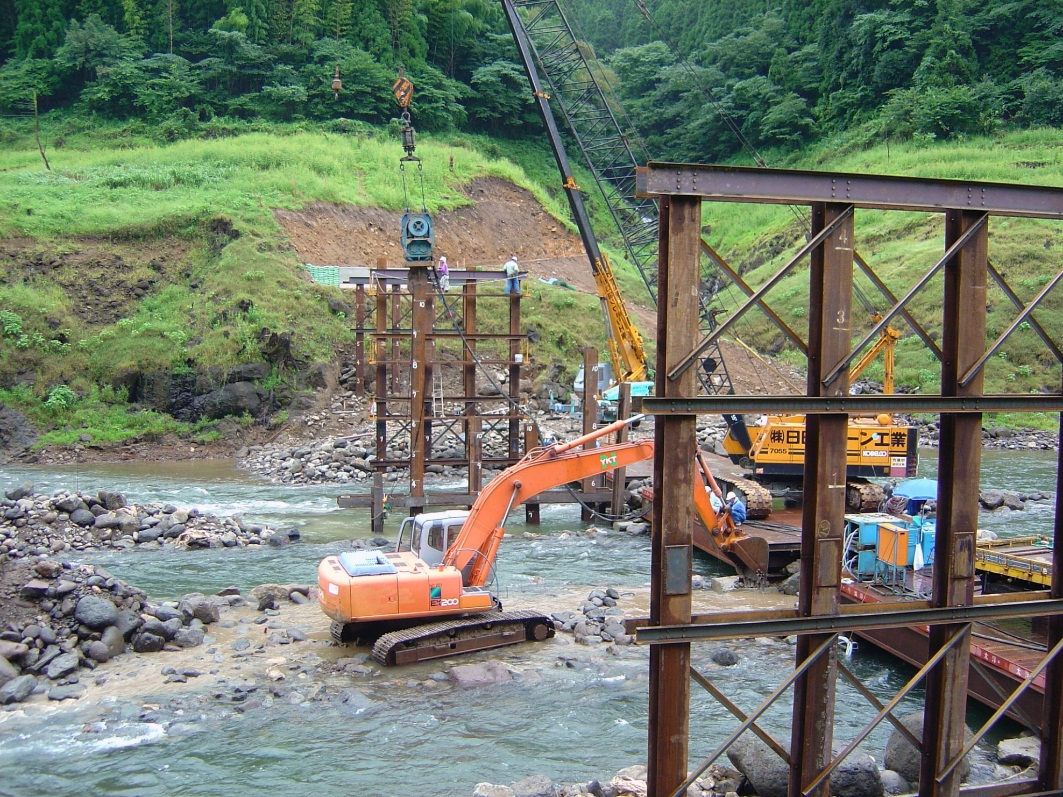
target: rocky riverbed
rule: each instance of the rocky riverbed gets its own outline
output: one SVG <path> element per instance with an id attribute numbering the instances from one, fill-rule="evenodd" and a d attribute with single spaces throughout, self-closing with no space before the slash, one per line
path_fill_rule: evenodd
<path id="1" fill-rule="evenodd" d="M 1 555 L 3 592 L 0 602 L 6 608 L 0 643 L 0 711 L 27 711 L 63 703 L 100 705 L 101 718 L 114 711 L 112 701 L 152 701 L 139 715 L 168 734 L 186 734 L 190 718 L 219 709 L 242 712 L 269 711 L 274 704 L 344 704 L 357 709 L 399 685 L 420 690 L 488 690 L 503 684 L 533 691 L 541 681 L 537 668 L 548 665 L 607 673 L 610 659 L 645 662 L 646 648 L 636 645 L 624 624 L 626 618 L 644 615 L 648 596 L 601 588 L 589 592 L 571 608 L 556 605 L 531 607 L 551 613 L 558 635 L 533 654 L 536 664 L 501 653 L 488 657 L 446 659 L 431 669 L 420 668 L 414 682 L 400 669 L 380 668 L 365 651 L 332 643 L 315 603 L 312 585 L 267 584 L 243 593 L 234 587 L 212 595 L 193 593 L 172 601 L 151 601 L 144 592 L 96 566 L 66 562 L 49 550 L 17 556 Z M 721 795 L 754 790 L 763 797 L 785 793 L 785 766 L 765 746 L 745 737 L 695 783 L 688 793 Z M 473 797 L 645 795 L 645 769 L 635 766 L 594 782 L 561 784 L 542 773 L 510 784 L 480 783 Z M 906 789 L 911 782 L 910 759 L 887 748 L 877 757 L 855 753 L 839 768 L 833 792 L 844 797 L 873 797 Z M 784 656 L 792 641 L 768 638 L 713 649 L 699 667 L 718 674 L 777 647 Z M 745 601 L 731 578 L 695 579 L 697 610 L 727 610 Z M 1034 760 L 1011 751 L 997 773 L 1001 777 L 1028 770 Z M 228 556 L 242 555 L 235 545 Z M 572 600 L 573 596 L 557 596 L 555 601 Z M 95 732 L 90 721 L 82 732 Z"/>

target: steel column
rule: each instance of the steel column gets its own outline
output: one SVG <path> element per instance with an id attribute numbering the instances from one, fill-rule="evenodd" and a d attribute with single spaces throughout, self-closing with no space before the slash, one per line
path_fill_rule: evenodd
<path id="1" fill-rule="evenodd" d="M 410 463 L 409 494 L 411 499 L 423 499 L 426 458 L 430 455 L 430 432 L 432 376 L 432 332 L 435 318 L 434 303 L 434 290 L 430 284 L 427 268 L 411 268 L 409 272 L 409 285 L 412 297 L 412 329 L 410 379 Z M 416 514 L 424 510 L 423 500 L 421 504 L 410 502 L 411 514 Z"/>
<path id="2" fill-rule="evenodd" d="M 656 493 L 652 525 L 650 625 L 689 623 L 691 616 L 691 580 L 693 549 L 693 486 L 696 445 L 696 415 L 664 417 L 655 424 L 654 482 Z M 696 383 L 692 369 L 672 380 L 665 376 L 691 348 L 698 331 L 697 293 L 690 287 L 698 284 L 700 251 L 701 203 L 696 197 L 673 197 L 661 202 L 659 279 L 657 396 L 693 397 Z M 649 666 L 648 796 L 663 797 L 672 793 L 686 778 L 689 733 L 690 674 L 690 643 L 686 642 L 666 645 L 651 644 Z"/>
<path id="3" fill-rule="evenodd" d="M 366 293 L 364 285 L 360 284 L 355 288 L 355 316 L 356 338 L 355 361 L 355 396 L 362 397 L 365 393 L 365 364 L 366 358 L 364 325 L 365 327 L 365 307 Z"/>
<path id="4" fill-rule="evenodd" d="M 800 616 L 838 615 L 845 503 L 847 417 L 846 413 L 807 416 L 806 422 L 806 446 L 804 481 L 812 489 L 806 489 L 802 513 L 801 571 L 798 610 Z M 850 310 L 853 268 L 853 215 L 851 205 L 817 203 L 812 206 L 812 233 L 838 225 L 811 254 L 807 393 L 811 396 L 836 396 L 848 393 L 848 371 L 843 371 L 842 378 L 825 387 L 822 381 L 831 368 L 847 355 L 851 342 Z M 817 661 L 795 682 L 789 794 L 802 793 L 831 759 L 837 655 L 832 650 Z M 804 662 L 829 636 L 809 635 L 798 637 L 795 661 Z M 810 794 L 829 796 L 829 780 L 824 780 Z"/>
<path id="5" fill-rule="evenodd" d="M 388 328 L 387 295 L 387 287 L 382 285 L 377 290 L 375 317 L 377 335 L 373 342 L 376 370 L 374 389 L 374 412 L 376 432 L 375 441 L 376 457 L 378 461 L 387 459 L 387 425 L 386 416 L 388 411 L 386 398 L 388 394 L 388 354 L 385 334 Z"/>
<path id="6" fill-rule="evenodd" d="M 971 606 L 974 592 L 974 550 L 977 530 L 982 415 L 942 413 L 940 424 L 938 518 L 931 607 Z M 981 212 L 950 210 L 945 217 L 945 244 L 946 250 L 976 227 L 977 231 L 944 267 L 941 393 L 945 396 L 981 396 L 984 377 L 980 371 L 966 386 L 960 387 L 960 378 L 983 354 L 986 334 L 986 294 L 988 275 L 988 227 Z M 930 655 L 961 637 L 967 637 L 952 648 L 927 678 L 923 734 L 924 743 L 920 774 L 920 796 L 957 795 L 961 784 L 956 769 L 937 781 L 937 775 L 964 747 L 966 696 L 970 655 L 970 624 L 934 626 L 930 629 Z"/>
<path id="7" fill-rule="evenodd" d="M 509 344 L 508 388 L 510 401 L 506 409 L 509 417 L 508 428 L 508 452 L 511 460 L 516 462 L 521 456 L 521 437 L 520 432 L 521 422 L 519 409 L 520 397 L 520 379 L 522 364 L 515 361 L 521 349 L 521 342 L 515 338 L 511 338 Z M 509 306 L 509 332 L 513 337 L 521 333 L 521 294 L 510 295 Z M 522 292 L 527 293 L 526 287 Z"/>
<path id="8" fill-rule="evenodd" d="M 464 394 L 467 398 L 464 410 L 467 417 L 464 423 L 466 457 L 468 461 L 468 490 L 470 494 L 477 494 L 483 487 L 482 438 L 482 420 L 479 416 L 477 408 L 477 377 L 478 369 L 475 361 L 477 345 L 476 333 L 477 317 L 477 289 L 475 279 L 464 283 L 462 297 L 465 344 L 468 348 L 463 358 L 463 384 Z"/>
<path id="9" fill-rule="evenodd" d="M 1047 791 L 1063 789 L 1063 662 L 1058 658 L 1049 665 L 1046 672 L 1041 745 L 1041 753 L 1038 779 L 1040 788 Z M 1063 598 L 1063 447 L 1059 448 L 1057 463 L 1057 487 L 1056 491 L 1053 544 L 1053 576 L 1050 594 L 1052 598 Z M 1063 638 L 1063 616 L 1053 616 L 1048 619 L 1048 637 L 1047 644 L 1050 649 Z M 1063 439 L 1063 414 L 1060 414 L 1059 439 Z"/>

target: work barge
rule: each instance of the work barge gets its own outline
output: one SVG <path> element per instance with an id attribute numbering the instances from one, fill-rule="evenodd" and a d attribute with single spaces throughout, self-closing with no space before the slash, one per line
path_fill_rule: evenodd
<path id="1" fill-rule="evenodd" d="M 1035 311 L 1063 276 L 1060 269 L 1035 297 L 1025 304 L 990 262 L 988 226 L 990 217 L 1063 220 L 1063 189 L 960 181 L 682 164 L 651 163 L 637 171 L 638 196 L 657 199 L 660 209 L 656 396 L 643 400 L 643 410 L 656 418 L 650 616 L 636 634 L 650 649 L 648 760 L 650 796 L 681 795 L 744 732 L 753 732 L 789 765 L 789 795 L 829 796 L 831 772 L 884 720 L 902 728 L 893 710 L 917 685 L 926 688 L 922 739 L 903 731 L 921 751 L 919 795 L 977 795 L 1060 794 L 1063 784 L 1063 591 L 1057 562 L 1063 535 L 1063 460 L 1058 463 L 1051 578 L 1047 588 L 1007 596 L 975 594 L 982 412 L 1062 412 L 1063 395 L 984 395 L 984 365 L 1020 325 L 1033 329 L 1057 362 L 1063 362 L 1060 346 L 1037 321 Z M 795 610 L 693 615 L 689 576 L 694 545 L 691 495 L 698 414 L 805 413 L 807 426 L 800 550 L 800 593 Z M 940 415 L 939 473 L 935 559 L 926 600 L 849 605 L 843 600 L 844 496 L 847 415 L 863 413 L 930 413 Z M 808 359 L 806 396 L 698 396 L 693 370 L 700 352 L 755 306 L 775 320 L 768 293 L 784 277 L 793 273 L 806 263 L 810 298 L 807 339 L 782 324 L 779 329 Z M 704 203 L 721 201 L 788 205 L 811 210 L 808 242 L 765 284 L 754 289 L 702 239 Z M 895 296 L 854 248 L 854 211 L 863 208 L 941 214 L 944 222 L 943 255 L 902 298 Z M 1031 657 L 1029 673 L 968 742 L 965 724 L 975 622 L 1040 617 L 1045 629 L 1046 652 Z M 691 645 L 711 640 L 796 634 L 794 673 L 756 710 L 745 713 L 691 663 Z M 941 362 L 941 395 L 850 396 L 848 366 L 894 317 L 903 318 Z M 1019 699 L 1029 700 L 1030 684 L 1042 677 L 1040 768 L 1036 777 L 980 786 L 961 786 L 959 763 L 987 729 Z M 837 653 L 839 634 L 927 626 L 925 663 L 892 700 L 882 703 L 853 676 Z M 698 334 L 697 289 L 703 252 L 749 297 L 707 336 Z M 691 767 L 691 748 L 705 743 L 689 735 L 695 681 L 736 716 L 736 728 Z M 852 682 L 869 703 L 870 722 L 852 739 L 834 739 L 834 707 L 839 677 Z M 851 312 L 855 269 L 876 285 L 891 307 L 865 337 L 855 335 Z M 940 345 L 910 313 L 909 301 L 930 285 L 941 285 Z M 1014 321 L 987 347 L 987 288 L 991 279 L 1016 309 Z M 760 724 L 763 714 L 783 695 L 793 696 L 790 739 L 776 739 Z"/>

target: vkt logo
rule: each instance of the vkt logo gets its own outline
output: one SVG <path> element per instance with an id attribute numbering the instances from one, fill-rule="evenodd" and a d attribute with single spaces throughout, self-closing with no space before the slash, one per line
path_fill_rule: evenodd
<path id="1" fill-rule="evenodd" d="M 612 467 L 616 467 L 618 462 L 617 454 L 615 453 L 605 455 L 600 455 L 600 464 L 603 470 Z"/>

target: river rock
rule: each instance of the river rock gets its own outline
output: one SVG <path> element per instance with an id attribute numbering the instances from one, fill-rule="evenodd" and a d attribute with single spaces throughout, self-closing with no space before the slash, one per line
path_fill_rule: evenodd
<path id="1" fill-rule="evenodd" d="M 898 730 L 894 728 L 888 740 L 884 757 L 885 768 L 895 771 L 914 788 L 919 785 L 920 753 L 912 743 Z M 917 738 L 922 739 L 923 725 L 923 712 L 918 712 L 900 717 L 900 722 Z M 967 757 L 957 767 L 961 782 L 965 780 L 970 772 L 970 764 Z M 972 737 L 968 728 L 965 733 L 965 743 Z"/>
<path id="2" fill-rule="evenodd" d="M 48 665 L 45 671 L 45 675 L 51 680 L 59 680 L 74 672 L 78 667 L 80 663 L 80 659 L 76 653 L 71 652 L 62 654 L 54 658 Z"/>
<path id="3" fill-rule="evenodd" d="M 557 788 L 553 781 L 544 775 L 533 775 L 511 785 L 514 797 L 556 797 L 557 793 Z"/>
<path id="4" fill-rule="evenodd" d="M 110 491 L 100 490 L 97 495 L 102 505 L 108 510 L 112 512 L 119 509 L 125 508 L 127 505 L 126 497 L 122 493 L 115 491 Z"/>
<path id="5" fill-rule="evenodd" d="M 712 652 L 711 657 L 712 661 L 718 665 L 728 667 L 737 665 L 739 661 L 739 656 L 734 650 L 727 648 L 717 648 Z"/>
<path id="6" fill-rule="evenodd" d="M 220 606 L 211 599 L 200 593 L 191 593 L 183 597 L 178 607 L 184 614 L 199 620 L 205 624 L 217 623 L 220 618 Z"/>
<path id="7" fill-rule="evenodd" d="M 871 756 L 858 750 L 854 750 L 835 769 L 830 778 L 831 794 L 840 797 L 884 797 L 884 786 L 877 764 Z M 841 751 L 837 750 L 834 755 Z"/>
<path id="8" fill-rule="evenodd" d="M 86 692 L 86 688 L 79 684 L 67 684 L 63 685 L 57 685 L 48 690 L 47 695 L 49 700 L 56 701 L 60 701 L 68 699 L 80 699 Z"/>
<path id="9" fill-rule="evenodd" d="M 113 655 L 109 646 L 101 640 L 95 640 L 88 643 L 85 649 L 85 654 L 87 658 L 98 663 L 104 663 L 110 660 Z"/>
<path id="10" fill-rule="evenodd" d="M 18 659 L 25 655 L 29 649 L 28 645 L 22 642 L 16 642 L 4 639 L 0 639 L 0 658 L 13 659 Z M 25 631 L 22 632 L 25 636 Z"/>
<path id="11" fill-rule="evenodd" d="M 19 671 L 17 667 L 10 662 L 8 658 L 0 656 L 0 687 L 19 676 Z"/>
<path id="12" fill-rule="evenodd" d="M 5 497 L 11 501 L 17 501 L 32 495 L 34 491 L 35 486 L 33 482 L 26 482 L 18 486 L 8 489 L 5 493 Z"/>
<path id="13" fill-rule="evenodd" d="M 744 775 L 759 797 L 786 797 L 789 777 L 789 767 L 778 755 L 760 740 L 750 736 L 743 735 L 730 745 L 727 751 L 728 758 L 736 769 Z"/>
<path id="14" fill-rule="evenodd" d="M 1041 750 L 1040 740 L 1035 735 L 1002 740 L 997 746 L 997 762 L 1003 765 L 1027 768 L 1033 766 L 1039 766 Z"/>
<path id="15" fill-rule="evenodd" d="M 24 701 L 34 690 L 37 686 L 37 681 L 34 676 L 26 674 L 18 676 L 0 687 L 0 705 L 6 705 Z"/>
<path id="16" fill-rule="evenodd" d="M 140 653 L 157 652 L 162 650 L 166 640 L 161 636 L 154 634 L 141 631 L 137 633 L 133 640 L 133 645 L 134 651 Z"/>
<path id="17" fill-rule="evenodd" d="M 911 788 L 906 780 L 898 773 L 890 769 L 886 769 L 879 772 L 885 795 L 895 795 L 904 794 L 910 792 Z"/>
<path id="18" fill-rule="evenodd" d="M 81 623 L 94 630 L 101 630 L 116 623 L 118 619 L 118 609 L 111 600 L 95 595 L 86 595 L 77 602 L 74 612 L 74 617 Z"/>
<path id="19" fill-rule="evenodd" d="M 176 644 L 183 648 L 187 648 L 199 646 L 204 642 L 205 634 L 202 627 L 192 626 L 178 630 L 173 639 Z"/>
<path id="20" fill-rule="evenodd" d="M 456 686 L 463 688 L 473 688 L 508 682 L 512 681 L 513 675 L 501 662 L 493 661 L 467 665 L 459 665 L 452 668 L 448 674 L 450 681 Z"/>
<path id="21" fill-rule="evenodd" d="M 503 785 L 498 785 L 485 782 L 476 784 L 471 797 L 514 797 L 515 793 L 510 787 Z"/>

